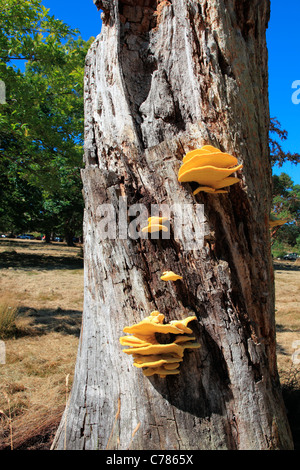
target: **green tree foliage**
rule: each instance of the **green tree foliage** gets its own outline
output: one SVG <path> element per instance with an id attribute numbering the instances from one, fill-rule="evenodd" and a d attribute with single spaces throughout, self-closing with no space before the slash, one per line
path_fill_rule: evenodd
<path id="1" fill-rule="evenodd" d="M 86 43 L 78 35 L 78 31 L 70 29 L 67 25 L 51 16 L 40 0 L 0 0 L 0 48 L 1 52 L 0 75 L 6 86 L 6 104 L 0 105 L 0 146 L 1 196 L 0 223 L 1 230 L 20 231 L 32 229 L 47 232 L 54 230 L 59 233 L 64 233 L 70 239 L 70 233 L 74 233 L 81 228 L 83 208 L 80 168 L 82 164 L 83 126 L 83 79 L 85 55 L 92 39 Z"/>
<path id="2" fill-rule="evenodd" d="M 273 175 L 273 199 L 272 212 L 278 219 L 286 219 L 288 222 L 284 225 L 274 230 L 273 237 L 279 242 L 284 242 L 293 247 L 297 244 L 297 239 L 300 235 L 300 185 L 295 185 L 290 176 L 285 173 L 281 173 L 280 175 Z"/>
<path id="3" fill-rule="evenodd" d="M 0 38 L 1 58 L 5 63 L 9 63 L 13 59 L 38 60 L 50 64 L 60 56 L 60 44 L 62 40 L 67 38 L 77 31 L 71 31 L 69 27 L 61 21 L 54 18 L 54 16 L 49 15 L 49 11 L 41 4 L 41 0 L 1 0 L 0 18 L 1 26 Z"/>
<path id="4" fill-rule="evenodd" d="M 280 175 L 273 175 L 273 212 L 277 214 L 281 218 L 287 219 L 291 222 L 300 227 L 300 185 L 295 185 L 290 176 L 285 173 L 281 173 Z"/>
<path id="5" fill-rule="evenodd" d="M 285 173 L 278 175 L 273 175 L 273 200 L 271 213 L 271 217 L 276 219 L 287 220 L 286 224 L 273 228 L 271 233 L 272 239 L 272 244 L 276 243 L 279 247 L 284 243 L 293 247 L 297 245 L 297 240 L 300 236 L 300 185 L 295 185 L 290 176 Z M 276 118 L 271 118 L 270 123 L 270 155 L 272 166 L 277 165 L 281 167 L 284 163 L 288 161 L 296 165 L 300 162 L 300 155 L 295 153 L 284 152 L 278 139 L 282 141 L 287 139 L 288 132 L 283 130 L 279 122 Z"/>

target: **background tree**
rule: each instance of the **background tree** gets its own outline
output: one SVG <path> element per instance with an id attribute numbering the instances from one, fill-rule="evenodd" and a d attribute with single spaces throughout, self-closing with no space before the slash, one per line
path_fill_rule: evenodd
<path id="1" fill-rule="evenodd" d="M 83 322 L 72 393 L 53 446 L 59 449 L 127 449 L 160 449 L 289 449 L 293 446 L 282 399 L 276 363 L 274 304 L 274 279 L 270 247 L 269 220 L 272 198 L 268 137 L 269 131 L 267 54 L 265 32 L 269 17 L 269 1 L 203 0 L 199 1 L 119 0 L 94 1 L 104 12 L 101 36 L 93 44 L 87 56 L 85 82 L 85 168 L 82 172 L 85 198 L 85 294 Z M 202 250 L 186 251 L 182 240 L 101 240 L 99 207 L 103 202 L 112 204 L 119 219 L 119 196 L 127 196 L 128 206 L 138 202 L 150 208 L 151 204 L 204 204 L 210 241 Z M 180 375 L 163 379 L 156 376 L 148 378 L 132 366 L 131 359 L 121 352 L 119 340 L 125 326 L 137 322 L 158 309 L 168 321 L 196 314 L 194 330 L 201 349 L 185 356 Z M 184 153 L 209 143 L 236 155 L 243 164 L 242 182 L 231 187 L 228 195 L 192 194 L 190 185 L 180 185 L 176 179 Z M 159 277 L 168 268 L 184 276 L 182 283 L 163 283 Z"/>
<path id="2" fill-rule="evenodd" d="M 273 174 L 273 212 L 281 218 L 287 218 L 296 225 L 299 225 L 300 211 L 300 199 L 299 197 L 300 185 L 295 185 L 290 176 L 285 173 L 282 173 L 278 176 Z"/>
<path id="3" fill-rule="evenodd" d="M 273 198 L 271 214 L 273 214 L 277 219 L 286 220 L 287 223 L 279 227 L 272 230 L 272 239 L 273 245 L 276 240 L 276 249 L 278 249 L 278 242 L 283 252 L 284 250 L 282 243 L 288 244 L 291 247 L 298 245 L 297 240 L 300 235 L 300 185 L 295 185 L 290 176 L 285 173 L 281 173 L 280 175 L 273 175 Z"/>
<path id="4" fill-rule="evenodd" d="M 281 242 L 285 242 L 293 247 L 297 245 L 297 239 L 300 235 L 300 229 L 299 225 L 300 215 L 300 186 L 294 184 L 290 176 L 285 173 L 278 175 L 273 175 L 272 179 L 273 187 L 273 199 L 271 211 L 271 215 L 278 219 L 287 220 L 287 224 L 275 227 L 271 230 L 272 245 L 276 246 L 277 252 L 280 244 L 281 251 L 285 252 Z M 282 141 L 287 139 L 288 134 L 286 130 L 283 130 L 279 121 L 275 118 L 270 118 L 270 134 L 269 138 L 270 152 L 270 159 L 273 168 L 276 164 L 279 168 L 286 162 L 290 162 L 296 166 L 300 162 L 300 155 L 296 153 L 284 152 L 278 138 Z"/>
<path id="5" fill-rule="evenodd" d="M 0 107 L 0 145 L 2 178 L 5 183 L 2 189 L 2 207 L 10 206 L 9 214 L 4 209 L 1 225 L 8 230 L 8 216 L 10 221 L 10 226 L 23 230 L 25 220 L 31 221 L 27 226 L 47 233 L 56 230 L 62 230 L 68 240 L 72 239 L 71 233 L 79 229 L 82 223 L 83 204 L 81 190 L 80 169 L 82 165 L 83 125 L 83 75 L 85 55 L 91 41 L 85 42 L 78 36 L 78 32 L 70 29 L 67 25 L 51 16 L 39 0 L 32 1 L 1 0 L 0 22 L 1 26 L 0 40 L 1 50 L 0 76 L 6 85 L 6 103 Z M 28 203 L 26 210 L 28 217 L 22 218 L 22 223 L 18 225 L 20 211 L 13 212 L 15 205 L 10 203 L 13 194 Z M 32 205 L 27 193 L 31 189 L 36 198 L 36 203 Z M 17 67 L 18 60 L 25 67 L 24 71 Z M 48 226 L 52 220 L 52 227 Z"/>

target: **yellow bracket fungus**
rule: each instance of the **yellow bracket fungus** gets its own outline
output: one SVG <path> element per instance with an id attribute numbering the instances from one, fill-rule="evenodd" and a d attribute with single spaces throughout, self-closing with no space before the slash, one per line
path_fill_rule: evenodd
<path id="1" fill-rule="evenodd" d="M 222 193 L 228 193 L 228 191 L 220 189 L 221 190 L 217 190 L 213 188 L 203 186 L 200 186 L 194 191 L 193 192 L 194 195 L 196 195 L 200 192 L 202 191 L 208 193 L 215 193 L 213 194 Z"/>
<path id="2" fill-rule="evenodd" d="M 162 224 L 169 219 L 167 217 L 163 217 L 155 216 L 153 217 L 149 217 L 148 220 L 148 226 L 144 227 L 142 230 L 143 233 L 148 232 L 152 233 L 160 231 L 168 232 L 168 227 Z"/>
<path id="3" fill-rule="evenodd" d="M 286 220 L 270 220 L 269 223 L 270 228 L 271 228 L 283 225 L 288 222 L 287 218 Z"/>
<path id="4" fill-rule="evenodd" d="M 178 180 L 181 182 L 189 182 L 193 181 L 203 185 L 209 186 L 215 189 L 215 185 L 220 186 L 220 183 L 231 174 L 236 171 L 242 168 L 242 164 L 237 166 L 229 169 L 225 168 L 220 168 L 213 166 L 206 166 L 193 168 L 184 172 L 179 176 Z"/>
<path id="5" fill-rule="evenodd" d="M 288 219 L 277 219 L 277 217 L 272 213 L 271 212 L 269 223 L 269 227 L 272 228 L 283 225 L 288 222 Z"/>
<path id="6" fill-rule="evenodd" d="M 182 320 L 175 320 L 164 325 L 164 315 L 155 310 L 151 315 L 140 322 L 122 330 L 126 333 L 130 333 L 134 336 L 124 336 L 120 338 L 120 344 L 130 348 L 122 350 L 127 354 L 132 354 L 134 361 L 134 366 L 142 369 L 144 375 L 149 376 L 156 374 L 162 377 L 169 375 L 180 374 L 179 367 L 183 359 L 185 349 L 190 348 L 199 348 L 200 346 L 195 340 L 195 336 L 189 336 L 194 332 L 187 326 L 190 321 L 196 320 L 196 316 L 190 316 Z M 172 334 L 176 336 L 171 343 L 163 344 L 159 343 L 156 337 L 156 333 Z"/>
<path id="7" fill-rule="evenodd" d="M 172 271 L 165 271 L 161 277 L 161 280 L 168 281 L 175 281 L 179 279 L 183 279 L 181 278 L 183 277 L 176 274 Z"/>
<path id="8" fill-rule="evenodd" d="M 150 222 L 152 224 L 161 224 L 169 219 L 166 217 L 153 216 L 148 218 L 148 222 Z"/>
<path id="9" fill-rule="evenodd" d="M 155 233 L 154 232 L 162 231 L 167 232 L 168 230 L 169 229 L 165 226 L 160 224 L 148 224 L 148 226 L 143 228 L 142 231 L 142 232 L 146 233 L 145 232 Z"/>
<path id="10" fill-rule="evenodd" d="M 211 166 L 216 166 L 219 168 L 227 168 L 232 167 L 238 163 L 237 159 L 230 155 L 225 153 L 219 152 L 218 153 L 214 152 L 215 153 L 197 153 L 186 161 L 179 171 L 179 177 L 183 173 L 187 171 L 198 167 Z M 194 152 L 198 152 L 197 150 Z"/>
<path id="11" fill-rule="evenodd" d="M 185 163 L 195 156 L 200 154 L 204 154 L 206 155 L 210 153 L 220 153 L 222 152 L 218 149 L 212 146 L 208 145 L 201 147 L 201 149 L 197 149 L 189 152 L 183 157 L 183 163 Z"/>
<path id="12" fill-rule="evenodd" d="M 178 175 L 178 181 L 182 183 L 187 182 L 196 182 L 200 184 L 200 187 L 192 194 L 196 195 L 201 191 L 214 194 L 228 192 L 223 190 L 224 187 L 228 187 L 240 181 L 235 177 L 230 177 L 231 174 L 241 169 L 244 165 L 237 165 L 238 162 L 235 156 L 222 152 L 218 149 L 208 145 L 200 148 L 187 153 L 183 159 L 183 165 L 180 167 Z"/>

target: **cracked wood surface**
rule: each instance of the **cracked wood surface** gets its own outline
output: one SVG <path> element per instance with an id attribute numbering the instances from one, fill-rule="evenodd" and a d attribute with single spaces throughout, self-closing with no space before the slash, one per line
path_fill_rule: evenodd
<path id="1" fill-rule="evenodd" d="M 82 172 L 85 202 L 84 234 L 85 246 L 85 294 L 83 324 L 71 397 L 52 448 L 84 449 L 121 449 L 127 449 L 134 429 L 141 422 L 129 449 L 291 449 L 292 441 L 282 399 L 276 364 L 274 306 L 274 281 L 270 247 L 268 223 L 271 198 L 271 170 L 268 155 L 268 139 L 267 56 L 265 32 L 269 16 L 269 0 L 221 0 L 127 0 L 93 1 L 102 10 L 103 30 L 91 47 L 86 60 L 85 89 L 85 168 Z M 99 204 L 112 203 L 118 213 L 119 196 L 127 196 L 129 205 L 142 202 L 149 209 L 151 204 L 203 204 L 209 232 L 205 246 L 201 250 L 185 251 L 181 240 L 99 240 Z M 202 348 L 185 353 L 180 375 L 166 378 L 146 377 L 132 365 L 132 358 L 122 353 L 119 340 L 125 326 L 138 322 L 153 310 L 160 310 L 168 321 L 194 314 L 198 320 L 191 325 Z M 192 194 L 190 184 L 180 185 L 176 178 L 184 153 L 205 144 L 212 144 L 235 155 L 244 166 L 240 184 L 232 186 L 228 195 Z M 183 276 L 183 282 L 165 283 L 159 279 L 164 270 L 171 270 Z"/>

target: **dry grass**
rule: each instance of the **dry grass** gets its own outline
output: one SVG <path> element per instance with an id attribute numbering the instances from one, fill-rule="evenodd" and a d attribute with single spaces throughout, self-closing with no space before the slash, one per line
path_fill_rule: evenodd
<path id="1" fill-rule="evenodd" d="M 6 349 L 6 364 L 0 366 L 1 379 L 0 390 L 0 449 L 11 448 L 11 434 L 14 449 L 42 449 L 49 448 L 55 431 L 58 426 L 65 404 L 65 384 L 67 375 L 71 386 L 77 350 L 81 322 L 83 298 L 83 272 L 82 259 L 78 256 L 80 248 L 70 248 L 61 244 L 46 245 L 42 242 L 17 240 L 6 241 L 0 240 L 0 263 L 1 271 L 0 298 L 5 300 L 6 305 L 13 305 L 19 313 L 14 319 L 14 328 L 10 328 L 4 338 Z M 9 428 L 9 413 L 12 420 L 12 429 Z"/>
<path id="2" fill-rule="evenodd" d="M 12 296 L 7 296 L 3 295 L 0 299 L 0 338 L 4 339 L 5 338 L 11 336 L 15 330 L 16 326 L 16 321 L 18 309 L 15 303 L 15 300 L 10 297 Z"/>
<path id="3" fill-rule="evenodd" d="M 58 243 L 47 246 L 41 242 L 17 240 L 0 240 L 0 263 L 1 273 L 0 296 L 6 305 L 16 307 L 19 314 L 13 319 L 14 326 L 5 340 L 6 350 L 6 365 L 0 365 L 1 380 L 0 387 L 0 449 L 10 448 L 12 444 L 14 449 L 49 449 L 64 409 L 66 398 L 66 377 L 71 388 L 76 357 L 81 320 L 83 297 L 83 275 L 82 260 L 78 256 L 81 248 L 71 248 Z M 297 263 L 276 261 L 275 268 L 278 363 L 284 394 L 295 439 L 299 449 L 300 433 L 300 413 L 299 409 L 300 379 L 300 365 L 293 364 L 292 359 L 294 341 L 300 341 L 300 267 Z"/>
<path id="4" fill-rule="evenodd" d="M 277 262 L 275 264 L 276 307 L 277 350 L 278 354 L 278 366 L 280 371 L 286 371 L 290 369 L 292 365 L 292 354 L 296 351 L 293 347 L 294 342 L 300 340 L 300 266 L 292 262 Z"/>
<path id="5" fill-rule="evenodd" d="M 300 264 L 297 259 L 297 262 L 277 261 L 275 263 L 276 310 L 277 352 L 278 368 L 283 389 L 283 394 L 293 435 L 296 450 L 300 450 L 300 348 Z"/>

